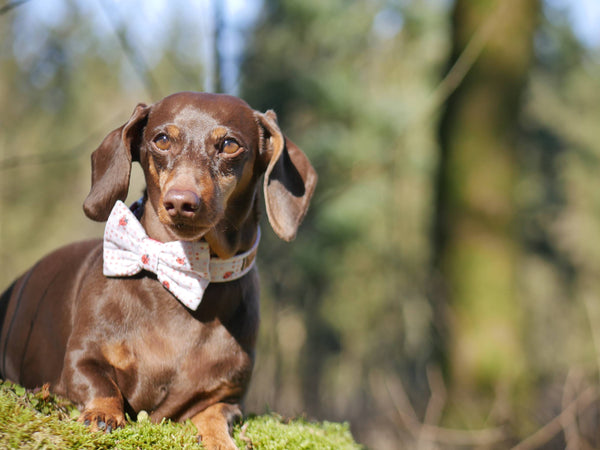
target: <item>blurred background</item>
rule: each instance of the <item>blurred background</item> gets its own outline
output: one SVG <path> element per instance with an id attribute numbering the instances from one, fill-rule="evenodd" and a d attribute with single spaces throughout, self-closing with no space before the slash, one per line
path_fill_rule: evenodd
<path id="1" fill-rule="evenodd" d="M 151 103 L 176 90 L 201 90 L 239 95 L 257 110 L 276 109 L 283 131 L 306 152 L 321 177 L 308 215 L 294 244 L 281 243 L 265 221 L 259 261 L 262 281 L 262 324 L 257 361 L 245 411 L 349 422 L 356 440 L 374 449 L 419 448 L 599 448 L 600 280 L 600 6 L 596 0 L 248 0 L 150 0 L 1 0 L 0 5 L 0 286 L 5 286 L 46 252 L 70 241 L 102 235 L 103 226 L 86 219 L 80 208 L 90 186 L 89 156 L 108 132 L 126 122 L 137 102 Z M 133 176 L 129 202 L 140 197 L 144 184 L 138 169 Z"/>

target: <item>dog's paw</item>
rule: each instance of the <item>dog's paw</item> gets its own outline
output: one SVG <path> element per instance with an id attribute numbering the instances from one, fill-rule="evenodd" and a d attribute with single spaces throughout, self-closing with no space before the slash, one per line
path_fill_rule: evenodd
<path id="1" fill-rule="evenodd" d="M 125 424 L 125 417 L 123 411 L 118 402 L 110 401 L 113 399 L 107 399 L 107 401 L 92 401 L 84 410 L 78 419 L 79 422 L 81 422 L 90 427 L 91 431 L 104 431 L 109 433 L 113 430 L 119 427 L 123 427 Z"/>
<path id="2" fill-rule="evenodd" d="M 231 436 L 231 430 L 235 421 L 241 417 L 241 411 L 238 404 L 217 403 L 210 406 L 193 417 L 192 421 L 199 431 L 198 438 L 206 450 L 238 450 Z"/>
<path id="3" fill-rule="evenodd" d="M 98 410 L 85 410 L 79 417 L 78 421 L 81 422 L 90 427 L 90 431 L 104 431 L 108 433 L 117 428 L 125 426 L 125 419 L 123 415 L 115 415 Z"/>
<path id="4" fill-rule="evenodd" d="M 209 433 L 202 435 L 198 435 L 198 441 L 202 444 L 205 449 L 212 450 L 238 450 L 238 448 L 233 440 L 229 435 L 222 434 L 216 434 Z"/>

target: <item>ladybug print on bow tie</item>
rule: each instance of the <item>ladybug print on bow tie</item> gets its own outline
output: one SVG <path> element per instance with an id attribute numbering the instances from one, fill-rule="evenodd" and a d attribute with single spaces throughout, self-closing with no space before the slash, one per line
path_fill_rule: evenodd
<path id="1" fill-rule="evenodd" d="M 106 224 L 104 240 L 103 259 L 103 275 L 114 277 L 131 276 L 145 270 L 155 273 L 161 284 L 186 306 L 195 311 L 202 300 L 203 293 L 211 282 L 221 282 L 234 280 L 242 277 L 252 268 L 260 237 L 260 229 L 253 247 L 248 251 L 228 259 L 211 258 L 208 244 L 203 241 L 188 242 L 182 241 L 161 242 L 150 238 L 141 224 L 123 202 L 117 201 Z"/>

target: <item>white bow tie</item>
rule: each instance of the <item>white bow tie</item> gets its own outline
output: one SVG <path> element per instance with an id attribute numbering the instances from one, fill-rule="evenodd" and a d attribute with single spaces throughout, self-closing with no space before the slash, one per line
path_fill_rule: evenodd
<path id="1" fill-rule="evenodd" d="M 196 310 L 201 302 L 205 290 L 210 282 L 222 282 L 234 280 L 243 276 L 254 266 L 260 235 L 259 228 L 256 241 L 249 251 L 226 260 L 210 257 L 209 245 L 203 241 L 175 241 L 163 243 L 149 238 L 144 229 L 135 216 L 123 202 L 117 201 L 107 221 L 104 236 L 104 259 L 103 272 L 105 276 L 114 277 L 131 276 L 145 270 L 155 273 L 161 284 L 189 309 Z"/>

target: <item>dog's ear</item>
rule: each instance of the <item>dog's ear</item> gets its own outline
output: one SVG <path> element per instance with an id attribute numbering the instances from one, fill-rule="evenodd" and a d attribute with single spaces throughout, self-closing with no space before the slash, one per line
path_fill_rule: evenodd
<path id="1" fill-rule="evenodd" d="M 97 149 L 93 153 L 91 158 L 92 164 L 92 186 L 83 206 L 85 214 L 94 221 L 106 221 L 117 199 L 123 201 L 127 198 L 132 160 L 137 160 L 139 156 L 139 147 L 144 126 L 147 120 L 149 107 L 140 103 L 136 107 L 128 122 L 108 134 Z"/>
<path id="2" fill-rule="evenodd" d="M 295 238 L 298 227 L 306 213 L 317 182 L 317 174 L 305 154 L 293 143 L 283 135 L 278 125 L 276 114 L 270 110 L 263 114 L 257 113 L 259 123 L 261 127 L 261 150 L 260 158 L 266 166 L 264 181 L 264 194 L 268 219 L 275 233 L 283 240 L 290 241 Z"/>

